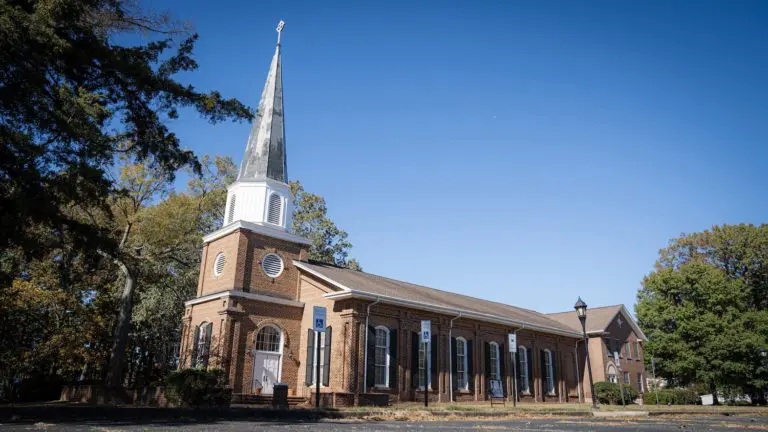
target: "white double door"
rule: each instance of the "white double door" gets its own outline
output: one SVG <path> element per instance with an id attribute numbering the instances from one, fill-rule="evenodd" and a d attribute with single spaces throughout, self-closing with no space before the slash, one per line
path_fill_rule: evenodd
<path id="1" fill-rule="evenodd" d="M 256 351 L 254 358 L 254 389 L 261 388 L 261 394 L 271 395 L 273 392 L 273 387 L 275 383 L 279 382 L 280 376 L 281 354 L 274 352 Z"/>

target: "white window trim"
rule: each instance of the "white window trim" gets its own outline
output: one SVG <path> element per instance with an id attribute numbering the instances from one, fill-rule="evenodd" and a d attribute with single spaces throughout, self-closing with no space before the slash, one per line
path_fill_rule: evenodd
<path id="1" fill-rule="evenodd" d="M 459 341 L 463 342 L 464 350 L 462 357 L 461 365 L 462 365 L 465 378 L 465 382 L 463 383 L 457 382 L 457 391 L 469 391 L 469 380 L 470 378 L 468 374 L 469 373 L 468 369 L 467 340 L 463 337 L 456 337 L 457 349 L 457 366 L 459 365 L 459 361 L 458 346 Z M 458 374 L 458 368 L 457 370 L 457 376 Z M 456 380 L 458 381 L 458 376 Z"/>
<path id="2" fill-rule="evenodd" d="M 524 358 L 525 362 L 524 368 L 522 360 L 520 363 L 520 369 L 521 380 L 524 387 L 521 389 L 521 393 L 527 395 L 531 394 L 530 389 L 529 382 L 529 378 L 528 374 L 529 370 L 528 364 L 529 360 L 528 349 L 524 346 L 518 346 L 518 355 L 522 355 L 521 360 Z M 522 375 L 524 370 L 524 376 Z"/>
<path id="3" fill-rule="evenodd" d="M 280 194 L 275 192 L 271 192 L 267 198 L 266 213 L 264 220 L 271 225 L 279 226 L 283 226 L 284 213 L 285 205 L 284 198 Z M 280 206 L 280 211 L 278 215 L 278 221 L 277 223 L 269 221 L 269 216 L 271 212 L 272 202 L 272 197 L 277 195 Z"/>
<path id="4" fill-rule="evenodd" d="M 275 279 L 282 275 L 285 269 L 285 263 L 281 256 L 276 253 L 272 252 L 265 254 L 261 261 L 261 268 L 264 275 L 271 279 Z M 277 274 L 273 275 L 268 274 L 264 266 L 265 259 L 270 256 L 276 256 L 280 263 L 280 270 Z"/>
<path id="5" fill-rule="evenodd" d="M 386 356 L 384 374 L 384 384 L 378 384 L 374 383 L 374 387 L 380 389 L 390 389 L 390 379 L 389 375 L 390 369 L 390 331 L 387 327 L 383 326 L 375 326 L 374 337 L 375 341 L 374 346 L 374 382 L 375 380 L 375 370 L 377 366 L 375 362 L 376 354 L 376 349 L 378 349 L 378 345 L 376 344 L 377 334 L 378 330 L 382 330 L 386 333 L 385 344 L 385 350 Z"/>
<path id="6" fill-rule="evenodd" d="M 495 353 L 495 360 L 491 357 L 492 366 L 495 362 L 497 376 L 495 379 L 500 380 L 502 379 L 501 374 L 500 353 L 499 344 L 496 342 L 489 342 L 489 346 L 491 350 L 491 353 Z M 489 371 L 489 375 L 490 379 L 494 379 L 492 374 L 493 368 L 491 366 L 491 371 Z M 490 357 L 490 352 L 489 355 Z"/>
<path id="7" fill-rule="evenodd" d="M 552 352 L 548 349 L 544 349 L 545 357 L 545 366 L 547 369 L 547 383 L 546 381 L 547 389 L 547 395 L 554 395 L 556 390 L 554 379 L 554 370 L 552 362 Z M 551 391 L 550 388 L 550 383 L 551 385 Z"/>
<path id="8" fill-rule="evenodd" d="M 234 222 L 234 216 L 236 204 L 236 194 L 233 193 L 230 198 L 228 205 L 228 210 L 226 224 L 230 224 L 230 223 Z"/>
<path id="9" fill-rule="evenodd" d="M 204 362 L 206 370 L 210 360 L 210 345 L 207 341 L 209 332 L 212 338 L 212 322 L 203 321 L 198 327 L 197 351 L 194 353 L 195 357 L 195 368 L 201 368 Z M 205 347 L 205 356 L 202 355 L 203 347 Z"/>
<path id="10" fill-rule="evenodd" d="M 281 329 L 275 325 L 271 324 L 266 324 L 257 329 L 257 330 L 253 337 L 254 345 L 254 352 L 260 352 L 272 354 L 282 354 L 283 348 L 283 339 L 284 335 Z M 270 327 L 277 331 L 279 336 L 279 340 L 278 351 L 272 351 L 256 350 L 256 342 L 259 334 L 265 327 Z"/>
<path id="11" fill-rule="evenodd" d="M 212 272 L 215 280 L 223 274 L 226 267 L 226 256 L 223 252 L 219 252 L 215 255 Z M 217 264 L 220 257 L 223 261 L 222 268 L 220 272 L 218 270 L 218 266 Z"/>

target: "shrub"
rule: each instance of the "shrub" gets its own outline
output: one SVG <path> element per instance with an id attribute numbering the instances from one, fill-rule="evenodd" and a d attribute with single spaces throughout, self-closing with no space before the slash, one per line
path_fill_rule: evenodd
<path id="1" fill-rule="evenodd" d="M 178 406 L 228 406 L 231 398 L 231 389 L 227 388 L 224 372 L 219 369 L 204 370 L 200 369 L 185 369 L 171 372 L 167 377 L 166 388 L 166 395 L 171 402 Z"/>
<path id="2" fill-rule="evenodd" d="M 601 404 L 622 404 L 622 395 L 620 390 L 620 384 L 608 382 L 598 382 L 594 384 L 596 397 Z M 625 403 L 629 404 L 634 403 L 635 399 L 637 399 L 638 395 L 637 391 L 627 384 L 623 384 L 621 388 L 623 388 Z"/>
<path id="3" fill-rule="evenodd" d="M 699 398 L 694 390 L 682 388 L 663 388 L 665 389 L 654 390 L 650 390 L 645 393 L 643 397 L 643 403 L 651 405 L 656 404 L 658 391 L 658 402 L 662 405 L 694 405 L 699 403 Z"/>

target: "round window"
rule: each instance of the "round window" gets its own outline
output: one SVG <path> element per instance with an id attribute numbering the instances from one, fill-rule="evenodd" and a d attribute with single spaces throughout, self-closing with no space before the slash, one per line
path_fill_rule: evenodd
<path id="1" fill-rule="evenodd" d="M 222 253 L 218 253 L 215 258 L 214 267 L 213 271 L 215 276 L 220 276 L 223 272 L 226 263 L 226 259 L 224 254 Z"/>
<path id="2" fill-rule="evenodd" d="M 276 254 L 270 253 L 265 256 L 262 261 L 262 268 L 265 274 L 271 278 L 275 278 L 279 276 L 282 272 L 284 268 L 283 260 Z"/>

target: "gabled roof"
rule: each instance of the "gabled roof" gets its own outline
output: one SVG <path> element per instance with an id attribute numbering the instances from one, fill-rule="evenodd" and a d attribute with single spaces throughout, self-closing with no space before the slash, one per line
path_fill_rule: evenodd
<path id="1" fill-rule="evenodd" d="M 587 333 L 592 335 L 605 333 L 608 327 L 613 321 L 618 314 L 622 314 L 626 322 L 628 322 L 638 336 L 644 340 L 648 340 L 624 305 L 617 305 L 589 308 L 587 312 L 586 329 Z M 581 331 L 581 324 L 575 310 L 573 311 L 547 314 L 547 316 L 573 329 Z"/>
<path id="2" fill-rule="evenodd" d="M 422 286 L 367 273 L 315 262 L 292 261 L 298 268 L 327 282 L 339 291 L 323 295 L 331 299 L 357 298 L 417 309 L 437 312 L 442 314 L 465 317 L 471 319 L 505 325 L 519 329 L 523 328 L 572 337 L 580 337 L 581 332 L 537 312 L 522 308 Z"/>

